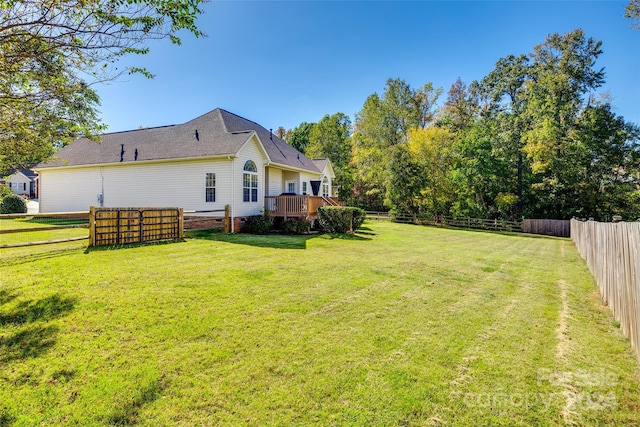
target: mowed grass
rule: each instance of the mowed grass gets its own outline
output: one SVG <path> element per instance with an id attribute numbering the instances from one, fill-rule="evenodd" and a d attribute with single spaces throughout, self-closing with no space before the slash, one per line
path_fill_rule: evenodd
<path id="1" fill-rule="evenodd" d="M 365 223 L 365 233 L 354 236 L 264 236 L 205 234 L 183 242 L 107 250 L 62 249 L 29 253 L 4 249 L 0 255 L 0 425 L 132 425 L 155 426 L 277 425 L 412 426 L 437 425 L 637 425 L 640 421 L 639 371 L 636 358 L 600 300 L 593 279 L 570 240 L 441 229 L 389 223 Z"/>
<path id="2" fill-rule="evenodd" d="M 40 219 L 28 217 L 24 219 L 0 219 L 0 231 L 6 232 L 0 234 L 0 245 L 7 245 L 34 242 L 39 242 L 88 236 L 89 231 L 88 228 L 70 228 L 55 230 L 51 230 L 35 231 L 39 228 L 45 228 L 55 226 L 70 226 L 74 225 L 87 224 L 87 221 L 71 219 L 47 218 Z M 43 250 L 26 249 L 16 248 L 12 250 L 18 251 L 22 254 L 32 254 L 35 252 L 50 252 L 50 247 Z M 7 231 L 14 230 L 21 230 L 23 229 L 34 229 L 34 231 L 15 233 L 7 233 Z M 0 260 L 7 254 L 3 252 L 0 252 Z M 67 244 L 64 248 L 68 248 L 70 244 Z M 87 242 L 82 242 L 85 246 Z"/>

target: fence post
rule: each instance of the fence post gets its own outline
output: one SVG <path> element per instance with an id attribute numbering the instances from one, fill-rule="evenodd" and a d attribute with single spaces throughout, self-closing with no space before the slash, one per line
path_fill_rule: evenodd
<path id="1" fill-rule="evenodd" d="M 139 241 L 141 244 L 144 240 L 143 241 L 144 233 L 144 215 L 142 210 L 139 210 Z"/>
<path id="2" fill-rule="evenodd" d="M 229 233 L 231 232 L 231 228 L 230 209 L 230 205 L 228 204 L 226 205 L 225 206 L 225 220 L 224 225 L 225 229 L 225 233 Z"/>
<path id="3" fill-rule="evenodd" d="M 178 238 L 182 239 L 184 236 L 184 210 L 183 208 L 179 208 L 178 213 Z"/>
<path id="4" fill-rule="evenodd" d="M 95 207 L 91 205 L 89 213 L 89 247 L 90 247 L 94 246 L 95 242 Z"/>

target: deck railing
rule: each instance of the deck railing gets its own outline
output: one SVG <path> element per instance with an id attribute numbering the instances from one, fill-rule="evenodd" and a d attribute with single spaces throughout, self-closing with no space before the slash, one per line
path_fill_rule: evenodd
<path id="1" fill-rule="evenodd" d="M 300 196 L 288 195 L 286 196 L 265 196 L 265 209 L 269 211 L 272 216 L 282 217 L 286 218 L 291 217 L 300 217 L 304 218 L 316 216 L 318 208 L 324 206 L 326 203 L 321 196 Z"/>

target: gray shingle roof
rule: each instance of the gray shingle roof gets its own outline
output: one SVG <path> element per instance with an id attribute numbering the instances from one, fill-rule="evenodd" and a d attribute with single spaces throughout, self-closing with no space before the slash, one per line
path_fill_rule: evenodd
<path id="1" fill-rule="evenodd" d="M 38 174 L 33 170 L 29 168 L 19 169 L 17 169 L 13 168 L 15 169 L 10 169 L 3 173 L 0 173 L 0 178 L 5 177 L 7 177 L 17 172 L 19 172 L 32 181 L 33 181 L 37 178 Z M 34 167 L 36 165 L 30 165 L 30 167 Z"/>
<path id="2" fill-rule="evenodd" d="M 222 156 L 236 154 L 253 133 L 257 134 L 272 162 L 315 172 L 319 172 L 314 162 L 260 125 L 222 109 L 218 108 L 183 124 L 103 134 L 99 144 L 82 137 L 61 149 L 52 160 L 39 164 L 37 170 L 52 167 L 103 164 L 120 162 L 120 152 L 124 149 L 123 162 L 134 162 L 136 149 L 138 161 Z M 198 138 L 194 137 L 197 130 Z"/>
<path id="3" fill-rule="evenodd" d="M 30 169 L 20 169 L 19 171 L 26 177 L 33 181 L 37 178 L 38 174 L 34 171 Z"/>
<path id="4" fill-rule="evenodd" d="M 329 161 L 327 158 L 318 158 L 316 159 L 312 159 L 312 162 L 315 164 L 316 168 L 322 172 L 325 167 Z"/>

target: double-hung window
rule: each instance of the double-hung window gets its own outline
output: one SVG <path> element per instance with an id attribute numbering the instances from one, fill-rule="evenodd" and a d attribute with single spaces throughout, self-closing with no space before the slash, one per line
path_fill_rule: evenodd
<path id="1" fill-rule="evenodd" d="M 256 164 L 253 161 L 249 160 L 245 163 L 243 170 L 243 202 L 258 202 L 258 176 Z"/>
<path id="2" fill-rule="evenodd" d="M 206 173 L 205 180 L 205 202 L 215 202 L 216 198 L 216 188 L 215 190 L 216 180 L 215 173 Z"/>

